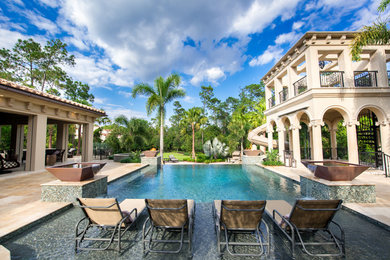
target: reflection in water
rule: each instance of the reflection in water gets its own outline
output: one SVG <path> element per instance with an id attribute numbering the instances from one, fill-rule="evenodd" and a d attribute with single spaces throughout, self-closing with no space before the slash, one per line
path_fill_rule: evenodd
<path id="1" fill-rule="evenodd" d="M 298 185 L 258 166 L 224 165 L 166 165 L 163 170 L 159 169 L 153 174 L 142 174 L 130 181 L 126 181 L 127 177 L 110 185 L 108 191 L 111 196 L 119 194 L 122 199 L 127 198 L 150 198 L 173 199 L 194 199 L 199 202 L 210 202 L 216 199 L 262 200 L 263 199 L 281 199 L 293 202 L 295 198 L 300 197 L 300 189 Z M 146 168 L 144 172 L 150 172 Z"/>

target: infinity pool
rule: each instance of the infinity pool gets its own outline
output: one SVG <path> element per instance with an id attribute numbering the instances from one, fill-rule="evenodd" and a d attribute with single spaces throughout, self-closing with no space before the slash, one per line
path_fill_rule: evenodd
<path id="1" fill-rule="evenodd" d="M 218 199 L 257 200 L 271 199 L 286 200 L 292 202 L 300 196 L 300 186 L 292 181 L 285 179 L 270 171 L 257 166 L 225 165 L 167 165 L 160 170 L 148 168 L 135 174 L 121 179 L 109 185 L 108 192 L 109 196 L 117 197 L 120 201 L 126 198 L 150 198 L 173 199 L 193 199 L 198 202 L 211 202 Z"/>

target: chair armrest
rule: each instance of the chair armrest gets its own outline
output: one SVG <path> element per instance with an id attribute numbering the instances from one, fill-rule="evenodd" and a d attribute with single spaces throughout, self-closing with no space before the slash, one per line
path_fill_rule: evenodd
<path id="1" fill-rule="evenodd" d="M 138 217 L 137 208 L 135 208 L 129 212 L 129 216 L 131 216 L 131 215 L 135 210 L 135 218 L 137 218 Z"/>
<path id="2" fill-rule="evenodd" d="M 289 220 L 290 219 L 288 219 L 275 209 L 273 211 L 273 218 L 275 221 L 275 213 L 281 217 L 282 221 L 284 221 L 291 229 L 292 230 L 293 230 L 293 226 Z M 280 226 L 282 228 L 280 224 L 277 225 Z"/>

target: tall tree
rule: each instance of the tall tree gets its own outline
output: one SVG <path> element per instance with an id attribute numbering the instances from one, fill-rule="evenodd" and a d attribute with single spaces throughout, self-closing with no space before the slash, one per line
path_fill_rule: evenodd
<path id="1" fill-rule="evenodd" d="M 164 128 L 165 106 L 168 103 L 180 97 L 184 97 L 186 92 L 182 89 L 178 88 L 181 81 L 179 74 L 172 74 L 165 79 L 161 77 L 156 78 L 153 87 L 147 84 L 143 83 L 137 84 L 132 90 L 132 97 L 135 98 L 139 95 L 144 95 L 148 96 L 146 104 L 146 109 L 149 116 L 153 111 L 158 110 L 158 114 L 160 118 L 160 152 L 161 158 L 163 158 L 164 142 Z"/>
<path id="2" fill-rule="evenodd" d="M 241 156 L 243 155 L 244 143 L 244 139 L 247 135 L 249 128 L 249 124 L 248 115 L 246 112 L 247 107 L 244 105 L 242 105 L 236 109 L 232 116 L 232 119 L 229 124 L 228 127 L 233 137 L 232 139 L 239 140 L 240 146 L 240 150 Z"/>
<path id="3" fill-rule="evenodd" d="M 207 122 L 207 118 L 204 114 L 204 110 L 202 108 L 198 107 L 193 107 L 186 111 L 184 117 L 182 121 L 182 123 L 185 127 L 184 129 L 185 131 L 188 125 L 192 126 L 191 127 L 192 133 L 192 159 L 195 159 L 196 154 L 195 153 L 195 130 L 199 129 L 201 125 L 205 124 Z"/>
<path id="4" fill-rule="evenodd" d="M 360 60 L 360 55 L 362 52 L 364 46 L 371 45 L 386 45 L 390 44 L 390 31 L 388 28 L 388 20 L 381 21 L 379 16 L 377 23 L 376 21 L 372 25 L 364 26 L 355 36 L 355 38 L 350 46 L 351 48 L 352 60 L 356 61 Z M 382 0 L 377 10 L 382 13 L 386 10 L 390 2 L 390 0 Z"/>
<path id="5" fill-rule="evenodd" d="M 148 122 L 143 119 L 134 118 L 128 119 L 124 115 L 120 115 L 115 119 L 114 128 L 112 134 L 117 137 L 120 136 L 120 145 L 122 150 L 127 152 L 135 149 L 138 147 L 144 147 L 147 140 L 146 139 L 148 135 Z"/>

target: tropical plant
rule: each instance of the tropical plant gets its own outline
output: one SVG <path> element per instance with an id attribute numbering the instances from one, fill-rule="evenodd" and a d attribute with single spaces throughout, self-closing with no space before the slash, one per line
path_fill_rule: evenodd
<path id="1" fill-rule="evenodd" d="M 364 46 L 371 45 L 388 45 L 390 42 L 390 31 L 387 26 L 388 20 L 380 21 L 378 18 L 378 21 L 373 23 L 373 24 L 368 26 L 364 26 L 355 36 L 354 40 L 350 46 L 351 50 L 352 60 L 356 61 L 360 60 L 360 55 Z M 378 8 L 378 11 L 383 13 L 386 9 L 390 1 L 390 0 L 382 0 Z"/>
<path id="2" fill-rule="evenodd" d="M 160 120 L 160 152 L 161 158 L 163 158 L 164 144 L 164 129 L 165 105 L 170 102 L 177 98 L 185 96 L 185 90 L 178 88 L 181 81 L 180 76 L 176 74 L 172 74 L 165 80 L 161 76 L 155 79 L 154 85 L 153 87 L 145 83 L 141 83 L 136 85 L 132 90 L 132 97 L 135 98 L 139 95 L 144 95 L 148 96 L 146 104 L 146 108 L 148 115 L 157 109 Z"/>
<path id="3" fill-rule="evenodd" d="M 284 164 L 281 161 L 280 163 L 278 151 L 277 149 L 272 149 L 274 150 L 268 151 L 266 153 L 266 157 L 263 162 L 264 165 L 271 166 L 280 166 Z"/>
<path id="4" fill-rule="evenodd" d="M 120 136 L 120 146 L 121 150 L 125 151 L 129 151 L 139 149 L 144 146 L 146 142 L 146 138 L 148 135 L 148 124 L 146 120 L 135 118 L 128 119 L 123 114 L 115 119 L 115 124 L 114 129 L 112 133 L 115 136 Z"/>
<path id="5" fill-rule="evenodd" d="M 248 114 L 244 112 L 246 112 L 246 107 L 245 105 L 241 105 L 233 114 L 232 119 L 229 124 L 228 127 L 231 133 L 231 135 L 235 140 L 239 140 L 241 156 L 243 155 L 244 139 L 247 135 L 249 128 L 249 121 Z"/>
<path id="6" fill-rule="evenodd" d="M 196 155 L 195 154 L 195 130 L 199 129 L 201 125 L 205 124 L 207 121 L 207 117 L 204 116 L 204 111 L 202 108 L 198 107 L 193 107 L 185 112 L 184 116 L 181 122 L 184 127 L 183 131 L 184 133 L 189 125 L 190 125 L 192 130 L 192 159 L 195 159 Z"/>
<path id="7" fill-rule="evenodd" d="M 229 149 L 229 148 L 226 144 L 219 141 L 218 138 L 215 137 L 212 143 L 210 140 L 206 141 L 206 142 L 203 146 L 204 151 L 205 155 L 209 157 L 214 157 L 212 158 L 217 159 L 217 157 L 225 157 L 228 155 Z"/>

